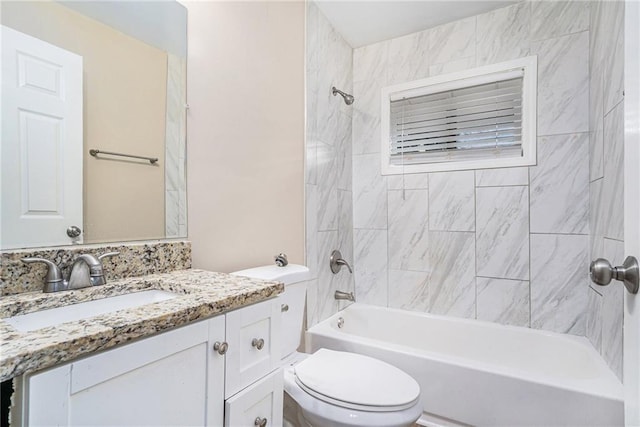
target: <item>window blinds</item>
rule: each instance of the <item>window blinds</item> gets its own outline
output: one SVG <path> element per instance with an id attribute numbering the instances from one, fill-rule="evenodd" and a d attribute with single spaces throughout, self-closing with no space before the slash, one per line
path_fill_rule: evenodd
<path id="1" fill-rule="evenodd" d="M 391 100 L 389 129 L 390 163 L 397 165 L 509 157 L 518 157 L 522 155 L 522 117 L 523 75 L 518 77 L 433 93 Z"/>

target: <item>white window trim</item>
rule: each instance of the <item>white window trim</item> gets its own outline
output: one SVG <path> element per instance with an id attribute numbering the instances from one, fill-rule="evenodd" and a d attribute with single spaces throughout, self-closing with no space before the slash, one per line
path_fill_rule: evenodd
<path id="1" fill-rule="evenodd" d="M 392 175 L 397 174 L 451 171 L 508 167 L 529 166 L 536 164 L 537 112 L 537 56 L 527 57 L 453 73 L 433 77 L 384 87 L 381 92 L 381 170 L 383 175 Z M 473 160 L 404 165 L 390 165 L 390 146 L 389 141 L 390 109 L 391 101 L 404 97 L 423 95 L 487 83 L 507 77 L 515 70 L 524 70 L 523 85 L 523 105 L 528 107 L 523 108 L 522 141 L 523 156 L 510 158 Z"/>

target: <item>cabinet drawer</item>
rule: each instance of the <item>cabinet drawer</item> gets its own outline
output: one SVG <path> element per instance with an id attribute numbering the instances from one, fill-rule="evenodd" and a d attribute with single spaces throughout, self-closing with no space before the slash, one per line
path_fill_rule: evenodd
<path id="1" fill-rule="evenodd" d="M 282 417 L 283 405 L 283 374 L 282 369 L 278 369 L 271 374 L 251 385 L 225 401 L 225 427 L 274 426 L 281 426 L 283 421 Z"/>
<path id="2" fill-rule="evenodd" d="M 227 313 L 226 318 L 226 334 L 228 345 L 226 361 L 225 397 L 228 398 L 271 371 L 277 367 L 280 359 L 281 350 L 280 337 L 280 305 L 277 298 Z"/>

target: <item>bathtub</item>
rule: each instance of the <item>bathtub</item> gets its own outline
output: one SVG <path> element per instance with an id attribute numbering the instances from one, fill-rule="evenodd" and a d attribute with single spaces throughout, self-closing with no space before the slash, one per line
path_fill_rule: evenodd
<path id="1" fill-rule="evenodd" d="M 306 350 L 312 353 L 320 348 L 348 351 L 372 356 L 399 367 L 414 377 L 420 383 L 424 412 L 419 424 L 431 426 L 479 425 L 484 426 L 596 426 L 624 426 L 623 386 L 586 339 L 538 330 L 358 304 L 353 305 L 309 329 L 305 336 Z M 340 317 L 344 320 L 342 327 L 338 327 Z"/>

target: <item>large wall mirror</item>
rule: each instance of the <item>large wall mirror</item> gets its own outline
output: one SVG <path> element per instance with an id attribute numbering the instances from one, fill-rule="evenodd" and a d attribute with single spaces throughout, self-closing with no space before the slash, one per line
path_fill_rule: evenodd
<path id="1" fill-rule="evenodd" d="M 1 1 L 0 8 L 2 31 L 2 66 L 1 213 L 0 246 L 5 249 L 60 245 L 186 237 L 186 78 L 187 10 L 176 1 Z"/>

